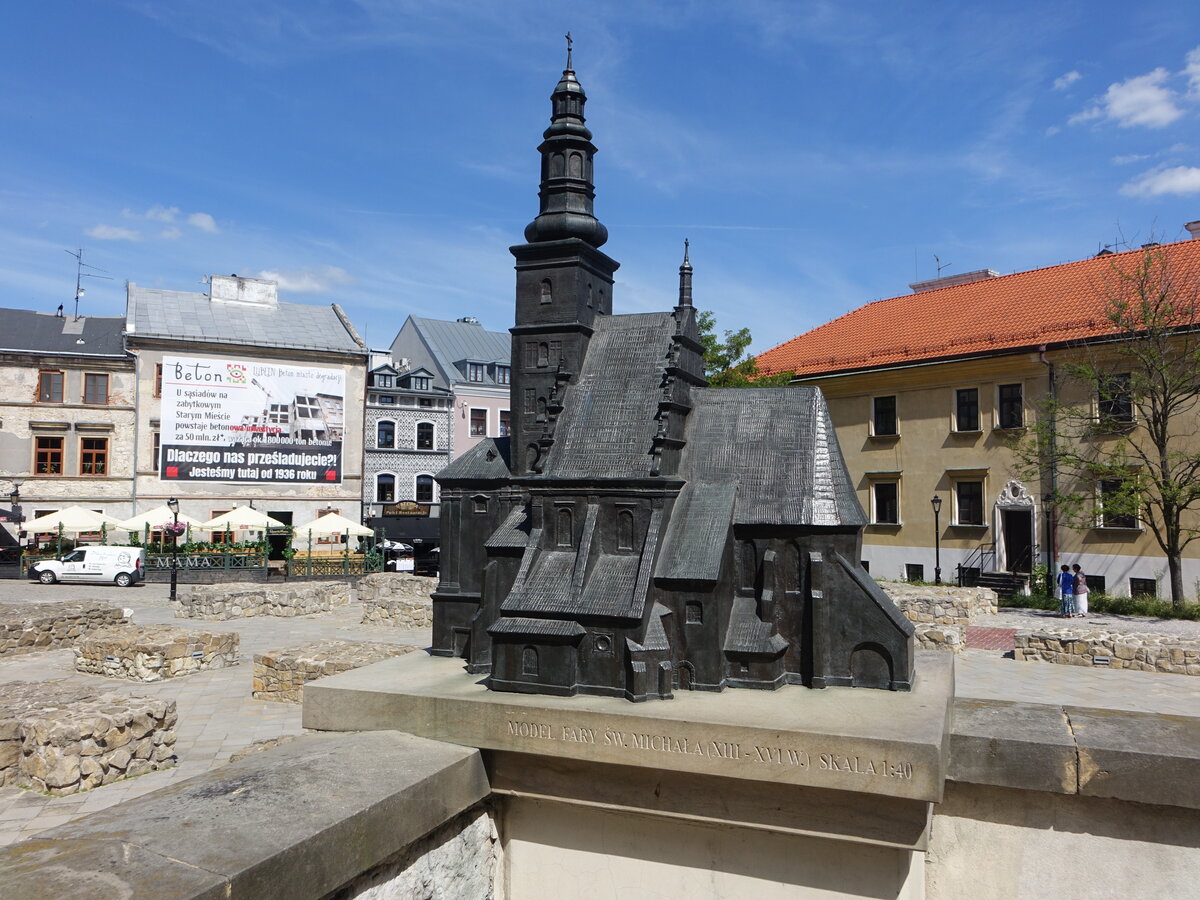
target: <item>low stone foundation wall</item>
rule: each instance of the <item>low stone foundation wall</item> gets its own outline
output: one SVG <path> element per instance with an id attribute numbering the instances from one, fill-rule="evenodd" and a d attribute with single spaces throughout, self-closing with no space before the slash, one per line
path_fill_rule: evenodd
<path id="1" fill-rule="evenodd" d="M 126 622 L 122 609 L 106 603 L 93 601 L 79 602 L 68 601 L 53 603 L 0 604 L 0 656 L 72 646 L 80 636 L 93 629 Z"/>
<path id="2" fill-rule="evenodd" d="M 437 584 L 437 579 L 398 573 L 376 573 L 360 579 L 357 585 L 357 595 L 363 606 L 362 624 L 386 625 L 398 628 L 409 629 L 428 627 L 432 625 L 432 604 L 431 595 Z"/>
<path id="3" fill-rule="evenodd" d="M 968 625 L 973 618 L 998 613 L 997 594 L 992 589 L 951 586 L 911 585 L 895 582 L 882 582 L 879 584 L 909 620 L 915 623 L 929 623 L 943 625 Z"/>
<path id="4" fill-rule="evenodd" d="M 286 649 L 269 651 L 254 655 L 253 674 L 253 696 L 257 699 L 301 703 L 303 684 L 315 679 L 368 665 L 390 657 L 406 654 L 417 649 L 411 646 L 336 640 L 326 640 Z"/>
<path id="5" fill-rule="evenodd" d="M 90 688 L 49 683 L 16 682 L 0 685 L 0 772 L 0 785 L 12 784 L 62 796 L 176 765 L 175 745 L 176 701 L 100 692 Z"/>
<path id="6" fill-rule="evenodd" d="M 916 646 L 920 649 L 929 649 L 947 651 L 954 653 L 961 653 L 966 648 L 965 625 L 941 625 L 930 623 L 917 623 L 915 627 L 915 636 Z"/>
<path id="7" fill-rule="evenodd" d="M 75 669 L 83 673 L 150 682 L 189 675 L 203 670 L 238 665 L 240 637 L 236 632 L 213 633 L 165 625 L 119 625 L 95 630 L 82 638 L 75 649 Z"/>
<path id="8" fill-rule="evenodd" d="M 1133 633 L 1063 627 L 1016 633 L 1014 656 L 1018 661 L 1039 661 L 1078 666 L 1105 666 L 1109 668 L 1200 676 L 1200 642 L 1168 634 Z"/>
<path id="9" fill-rule="evenodd" d="M 187 618 L 219 620 L 259 616 L 292 617 L 326 612 L 334 607 L 350 603 L 350 585 L 344 581 L 295 583 L 291 582 L 271 586 L 243 583 L 181 586 L 174 607 L 175 618 Z"/>

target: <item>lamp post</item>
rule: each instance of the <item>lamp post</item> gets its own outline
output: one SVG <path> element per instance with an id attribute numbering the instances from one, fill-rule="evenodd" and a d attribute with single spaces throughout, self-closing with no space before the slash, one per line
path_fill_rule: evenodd
<path id="1" fill-rule="evenodd" d="M 940 551 L 940 511 L 942 504 L 942 498 L 935 494 L 930 501 L 933 509 L 935 524 L 935 584 L 940 586 L 941 582 Z"/>
<path id="2" fill-rule="evenodd" d="M 170 498 L 167 505 L 173 516 L 172 545 L 172 562 L 169 600 L 174 604 L 177 597 L 177 565 L 178 523 L 179 503 L 176 498 Z"/>

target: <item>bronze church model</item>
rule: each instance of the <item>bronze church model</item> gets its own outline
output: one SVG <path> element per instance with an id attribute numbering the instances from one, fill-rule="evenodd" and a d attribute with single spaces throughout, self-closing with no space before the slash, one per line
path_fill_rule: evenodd
<path id="1" fill-rule="evenodd" d="M 553 115 L 541 146 L 540 213 L 525 230 L 526 243 L 510 248 L 516 260 L 516 320 L 511 332 L 511 436 L 484 440 L 441 472 L 442 578 L 434 595 L 433 653 L 459 657 L 494 690 L 562 695 L 597 694 L 640 700 L 670 698 L 675 690 L 848 686 L 908 690 L 913 680 L 913 628 L 859 564 L 864 516 L 844 463 L 822 394 L 812 387 L 717 389 L 707 387 L 691 290 L 692 269 L 684 253 L 678 304 L 671 312 L 613 315 L 612 288 L 618 263 L 600 251 L 608 231 L 593 215 L 593 144 L 583 116 L 586 98 L 568 56 L 567 66 L 552 95 Z"/>

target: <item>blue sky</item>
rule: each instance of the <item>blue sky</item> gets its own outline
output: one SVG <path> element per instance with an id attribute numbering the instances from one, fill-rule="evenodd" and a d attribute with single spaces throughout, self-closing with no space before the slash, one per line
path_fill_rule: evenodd
<path id="1" fill-rule="evenodd" d="M 537 211 L 537 153 L 570 29 L 596 146 L 597 214 L 611 232 L 605 251 L 620 262 L 614 311 L 634 312 L 673 306 L 682 241 L 691 239 L 697 306 L 715 311 L 721 328 L 749 326 L 760 351 L 874 299 L 906 293 L 908 282 L 936 276 L 935 253 L 949 274 L 987 267 L 1008 273 L 1088 257 L 1104 245 L 1185 238 L 1182 223 L 1200 219 L 1200 2 L 847 3 L 762 0 L 570 3 L 374 0 L 287 3 L 280 0 L 9 3 L 0 113 L 0 306 L 51 310 L 74 295 L 74 247 L 115 279 L 89 281 L 81 312 L 123 315 L 124 283 L 195 291 L 209 272 L 278 277 L 284 300 L 342 304 L 372 346 L 387 346 L 408 314 L 448 318 L 474 314 L 495 331 L 512 324 L 512 245 Z"/>

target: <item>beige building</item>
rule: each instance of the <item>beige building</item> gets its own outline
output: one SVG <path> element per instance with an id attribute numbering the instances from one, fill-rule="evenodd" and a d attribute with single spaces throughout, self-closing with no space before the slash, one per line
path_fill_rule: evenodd
<path id="1" fill-rule="evenodd" d="M 136 391 L 133 360 L 125 351 L 122 337 L 125 321 L 119 317 L 89 317 L 0 308 L 0 490 L 8 501 L 16 490 L 26 520 L 68 505 L 79 505 L 123 518 L 132 515 Z M 0 547 L 17 545 L 18 524 L 7 520 L 0 536 Z"/>
<path id="2" fill-rule="evenodd" d="M 1100 507 L 1108 482 L 1090 486 L 1097 498 L 1091 523 L 1071 527 L 1057 520 L 1049 500 L 1055 491 L 1078 490 L 1079 484 L 1056 483 L 1057 473 L 1046 471 L 1025 479 L 1011 445 L 1033 429 L 1051 390 L 1059 401 L 1096 409 L 1102 401 L 1065 375 L 1064 365 L 1101 352 L 1114 331 L 1105 314 L 1106 298 L 1120 273 L 1136 267 L 1148 251 L 1159 255 L 1182 289 L 1195 293 L 1200 283 L 1200 240 L 1190 240 L 1003 276 L 988 270 L 912 285 L 914 293 L 869 304 L 762 354 L 757 362 L 764 373 L 795 372 L 795 383 L 818 384 L 826 395 L 843 452 L 870 522 L 864 536 L 863 558 L 876 578 L 934 580 L 939 561 L 942 581 L 954 581 L 961 565 L 968 575 L 1002 573 L 1028 574 L 1034 564 L 1081 563 L 1094 591 L 1170 594 L 1165 556 L 1143 522 L 1132 516 L 1105 515 Z M 1187 594 L 1200 579 L 1200 547 L 1192 545 L 1182 567 Z M 1096 433 L 1090 439 L 1104 441 L 1114 436 Z M 1200 222 L 1188 228 L 1200 237 Z"/>

